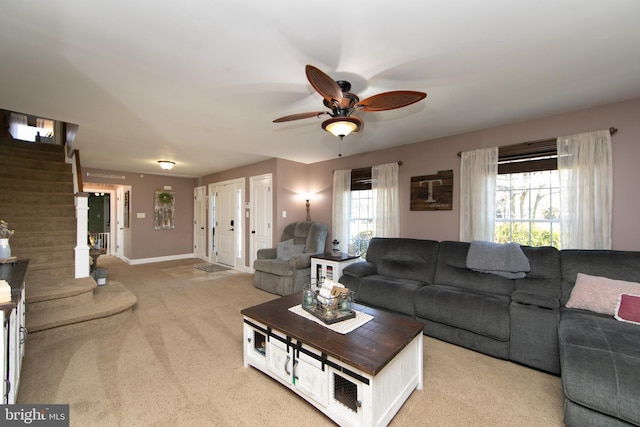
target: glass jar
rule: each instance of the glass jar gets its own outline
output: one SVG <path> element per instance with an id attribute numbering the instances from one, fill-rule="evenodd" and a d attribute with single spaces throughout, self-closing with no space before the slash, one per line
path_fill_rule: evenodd
<path id="1" fill-rule="evenodd" d="M 343 293 L 340 298 L 339 305 L 339 309 L 341 313 L 343 313 L 347 314 L 352 312 L 353 295 L 353 291 L 349 291 L 344 293 Z"/>
<path id="2" fill-rule="evenodd" d="M 315 307 L 316 303 L 316 298 L 315 293 L 312 289 L 311 285 L 310 284 L 303 289 L 302 307 L 306 309 L 312 309 Z"/>

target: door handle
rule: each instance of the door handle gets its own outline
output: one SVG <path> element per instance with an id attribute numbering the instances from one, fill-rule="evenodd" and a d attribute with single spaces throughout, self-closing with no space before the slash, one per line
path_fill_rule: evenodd
<path id="1" fill-rule="evenodd" d="M 291 375 L 291 373 L 288 369 L 288 365 L 291 359 L 290 355 L 287 355 L 286 360 L 284 366 L 285 373 L 289 376 Z"/>
<path id="2" fill-rule="evenodd" d="M 253 230 L 252 229 L 251 234 L 256 234 L 256 232 L 257 231 Z"/>

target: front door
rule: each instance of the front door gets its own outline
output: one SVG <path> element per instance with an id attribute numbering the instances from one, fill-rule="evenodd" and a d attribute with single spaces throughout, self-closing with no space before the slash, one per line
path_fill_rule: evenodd
<path id="1" fill-rule="evenodd" d="M 206 228 L 207 222 L 207 218 L 206 187 L 204 186 L 194 188 L 194 212 L 195 216 L 194 221 L 194 257 L 206 260 L 207 258 L 207 242 L 207 232 Z"/>
<path id="2" fill-rule="evenodd" d="M 219 218 L 216 229 L 219 241 L 217 259 L 218 263 L 234 267 L 235 265 L 236 244 L 235 239 L 235 231 L 237 226 L 234 211 L 236 195 L 235 185 L 232 183 L 219 186 L 217 193 L 216 213 L 219 214 Z"/>

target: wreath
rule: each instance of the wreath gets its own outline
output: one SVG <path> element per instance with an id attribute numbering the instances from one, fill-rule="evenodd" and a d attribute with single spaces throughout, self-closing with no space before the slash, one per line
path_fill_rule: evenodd
<path id="1" fill-rule="evenodd" d="M 171 193 L 165 192 L 163 192 L 158 194 L 158 201 L 162 204 L 171 204 L 173 200 L 173 196 Z"/>

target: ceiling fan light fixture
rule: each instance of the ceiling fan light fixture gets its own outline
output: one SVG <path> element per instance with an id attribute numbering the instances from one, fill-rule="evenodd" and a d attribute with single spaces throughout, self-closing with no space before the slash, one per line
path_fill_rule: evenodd
<path id="1" fill-rule="evenodd" d="M 345 136 L 349 135 L 352 132 L 357 132 L 361 129 L 362 123 L 358 118 L 352 117 L 335 117 L 322 122 L 322 128 L 326 131 L 341 139 Z"/>
<path id="2" fill-rule="evenodd" d="M 164 160 L 159 160 L 158 162 L 161 168 L 165 170 L 170 170 L 174 167 L 175 163 L 176 162 Z"/>

